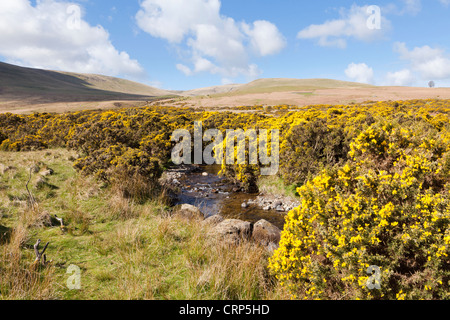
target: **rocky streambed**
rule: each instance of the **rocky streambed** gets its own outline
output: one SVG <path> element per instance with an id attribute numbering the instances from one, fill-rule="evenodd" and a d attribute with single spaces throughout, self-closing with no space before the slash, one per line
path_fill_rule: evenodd
<path id="1" fill-rule="evenodd" d="M 162 178 L 163 184 L 171 188 L 173 195 L 173 201 L 175 205 L 187 204 L 197 207 L 206 218 L 218 215 L 226 219 L 231 219 L 240 220 L 254 224 L 263 219 L 281 229 L 283 229 L 286 214 L 295 207 L 299 206 L 299 202 L 292 199 L 266 194 L 255 194 L 243 192 L 240 187 L 234 184 L 227 179 L 218 175 L 221 166 L 184 165 L 169 170 L 165 172 Z"/>

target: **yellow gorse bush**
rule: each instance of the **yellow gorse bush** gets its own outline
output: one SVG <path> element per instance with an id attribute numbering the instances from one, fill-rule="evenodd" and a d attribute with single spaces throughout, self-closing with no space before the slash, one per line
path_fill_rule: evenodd
<path id="1" fill-rule="evenodd" d="M 327 169 L 298 189 L 302 202 L 301 206 L 288 214 L 279 249 L 270 260 L 270 268 L 294 296 L 313 299 L 336 299 L 340 298 L 361 299 L 381 298 L 385 299 L 406 298 L 444 299 L 449 297 L 450 264 L 448 235 L 450 231 L 449 182 L 448 160 L 450 155 L 448 135 L 438 130 L 444 127 L 430 128 L 427 132 L 404 127 L 397 123 L 380 121 L 361 132 L 351 144 L 348 161 L 343 166 Z M 369 266 L 378 266 L 381 270 L 381 290 L 370 290 L 367 285 Z"/>
<path id="2" fill-rule="evenodd" d="M 289 289 L 293 298 L 402 299 L 420 298 L 429 299 L 449 298 L 450 262 L 449 198 L 450 142 L 449 120 L 450 100 L 411 100 L 391 102 L 367 102 L 358 104 L 334 106 L 328 105 L 307 106 L 241 107 L 232 112 L 218 112 L 199 109 L 167 107 L 130 108 L 105 111 L 83 111 L 61 114 L 36 113 L 28 115 L 0 114 L 0 149 L 6 151 L 23 151 L 59 147 L 65 147 L 77 150 L 79 157 L 73 165 L 84 174 L 92 174 L 106 182 L 114 182 L 124 175 L 136 177 L 136 181 L 153 185 L 163 170 L 171 165 L 172 133 L 178 129 L 187 129 L 193 134 L 195 121 L 202 122 L 204 130 L 217 128 L 225 135 L 227 129 L 280 130 L 280 168 L 278 175 L 297 189 L 302 205 L 287 215 L 280 246 L 271 259 L 269 267 L 283 285 Z M 262 165 L 236 165 L 222 166 L 222 173 L 240 182 L 248 191 L 255 187 Z M 372 275 L 366 272 L 369 266 L 379 266 L 381 289 L 371 290 L 366 286 Z"/>

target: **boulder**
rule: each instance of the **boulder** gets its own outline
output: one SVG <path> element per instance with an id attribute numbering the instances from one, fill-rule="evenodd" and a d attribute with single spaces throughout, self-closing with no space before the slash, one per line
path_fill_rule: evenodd
<path id="1" fill-rule="evenodd" d="M 245 240 L 250 240 L 252 233 L 253 228 L 251 223 L 236 219 L 228 219 L 223 221 L 210 230 L 209 235 L 215 238 L 223 241 L 228 244 L 236 245 Z"/>
<path id="2" fill-rule="evenodd" d="M 202 226 L 207 226 L 214 227 L 218 225 L 220 223 L 224 221 L 224 218 L 220 215 L 214 215 L 207 218 L 201 222 Z"/>
<path id="3" fill-rule="evenodd" d="M 175 209 L 175 214 L 183 218 L 190 220 L 203 220 L 204 216 L 200 209 L 192 205 L 186 204 L 182 204 Z"/>
<path id="4" fill-rule="evenodd" d="M 281 237 L 281 230 L 277 227 L 271 223 L 265 220 L 261 220 L 254 224 L 252 237 L 254 241 L 261 244 L 261 245 L 268 246 L 272 243 L 278 245 Z"/>
<path id="5" fill-rule="evenodd" d="M 270 243 L 266 246 L 267 251 L 271 254 L 273 254 L 275 250 L 276 251 L 279 247 L 279 244 L 276 244 L 272 242 Z"/>

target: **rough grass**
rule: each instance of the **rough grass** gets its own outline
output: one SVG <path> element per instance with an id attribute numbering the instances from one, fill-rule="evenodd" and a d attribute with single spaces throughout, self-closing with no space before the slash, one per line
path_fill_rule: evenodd
<path id="1" fill-rule="evenodd" d="M 296 199 L 296 185 L 288 185 L 281 177 L 275 176 L 263 176 L 258 179 L 257 185 L 259 191 L 265 194 L 269 194 L 277 196 L 290 197 L 288 198 Z"/>
<path id="2" fill-rule="evenodd" d="M 268 252 L 263 248 L 250 243 L 244 243 L 236 247 L 229 247 L 205 238 L 207 231 L 197 222 L 190 222 L 171 215 L 170 210 L 157 200 L 144 203 L 137 203 L 125 198 L 116 190 L 104 187 L 91 178 L 79 176 L 73 168 L 69 159 L 76 155 L 63 149 L 24 153 L 0 153 L 0 163 L 13 168 L 0 175 L 0 231 L 5 235 L 0 242 L 0 299 L 118 299 L 283 299 L 287 297 L 275 280 L 267 271 Z M 37 239 L 50 243 L 46 252 L 51 264 L 46 267 L 33 268 L 34 255 L 33 246 Z M 70 276 L 66 271 L 71 264 L 81 268 L 81 290 L 71 290 L 66 286 Z M 27 201 L 29 196 L 25 186 L 29 178 L 29 168 L 37 164 L 40 173 L 33 173 L 28 189 L 37 200 L 37 206 L 31 208 Z M 43 169 L 52 168 L 55 174 L 44 177 L 46 184 L 54 187 L 36 187 L 36 181 Z M 56 214 L 64 220 L 64 229 L 50 219 Z"/>

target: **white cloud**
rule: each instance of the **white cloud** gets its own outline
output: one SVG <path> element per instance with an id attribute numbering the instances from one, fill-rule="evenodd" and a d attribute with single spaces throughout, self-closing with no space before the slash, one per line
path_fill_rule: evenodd
<path id="1" fill-rule="evenodd" d="M 412 72 L 408 69 L 405 69 L 400 71 L 394 72 L 388 72 L 386 76 L 386 83 L 387 85 L 396 86 L 408 86 L 413 85 L 416 81 L 416 79 Z"/>
<path id="2" fill-rule="evenodd" d="M 423 0 L 400 0 L 400 4 L 396 3 L 390 3 L 384 6 L 383 11 L 386 14 L 401 15 L 399 16 L 408 15 L 416 16 L 422 11 L 423 7 Z M 446 7 L 450 4 L 450 0 L 438 0 L 442 5 Z M 428 4 L 431 1 L 427 1 Z"/>
<path id="3" fill-rule="evenodd" d="M 417 15 L 422 9 L 422 5 L 421 0 L 402 0 L 402 1 L 404 4 L 404 8 L 401 13 L 401 14 L 406 13 L 413 15 Z"/>
<path id="4" fill-rule="evenodd" d="M 190 0 L 189 3 L 184 0 L 145 0 L 140 3 L 141 8 L 136 15 L 136 19 L 139 27 L 144 31 L 155 37 L 163 38 L 173 43 L 180 43 L 186 36 L 192 32 L 192 27 L 196 25 L 207 24 L 214 25 L 222 19 L 219 14 L 220 8 L 220 0 Z"/>
<path id="5" fill-rule="evenodd" d="M 189 49 L 188 61 L 191 66 L 184 64 L 178 64 L 176 68 L 186 75 L 191 75 L 202 72 L 208 72 L 212 74 L 219 74 L 227 80 L 241 76 L 253 79 L 261 74 L 261 70 L 255 65 L 250 63 L 251 53 L 261 56 L 265 56 L 279 53 L 286 45 L 284 38 L 275 25 L 267 21 L 256 21 L 252 24 L 238 23 L 230 17 L 223 16 L 220 12 L 221 6 L 220 0 L 194 0 L 190 1 L 178 0 L 142 0 L 140 9 L 136 15 L 136 20 L 139 27 L 152 36 L 161 38 L 179 46 L 186 45 Z"/>
<path id="6" fill-rule="evenodd" d="M 416 47 L 410 51 L 407 47 L 405 43 L 396 42 L 393 50 L 400 54 L 400 58 L 409 62 L 411 70 L 418 73 L 423 80 L 435 80 L 450 79 L 450 56 L 446 55 L 445 51 L 441 49 L 428 46 Z"/>
<path id="7" fill-rule="evenodd" d="M 193 74 L 192 70 L 187 66 L 182 64 L 177 64 L 176 67 L 177 69 L 186 75 L 189 76 Z"/>
<path id="8" fill-rule="evenodd" d="M 261 56 L 265 56 L 279 53 L 280 51 L 284 49 L 286 45 L 286 41 L 283 35 L 279 31 L 277 27 L 272 23 L 264 20 L 254 21 L 253 26 L 244 23 L 243 28 L 244 32 L 251 38 L 251 43 L 255 51 Z"/>
<path id="9" fill-rule="evenodd" d="M 356 63 L 351 63 L 345 71 L 346 76 L 351 79 L 357 82 L 370 84 L 373 83 L 373 79 L 374 75 L 373 69 L 368 66 L 364 63 L 354 64 Z"/>
<path id="10" fill-rule="evenodd" d="M 319 46 L 328 46 L 341 48 L 345 48 L 347 45 L 347 40 L 351 38 L 364 41 L 371 41 L 379 39 L 383 37 L 386 31 L 390 29 L 390 21 L 385 18 L 381 13 L 380 18 L 380 28 L 370 28 L 368 25 L 368 21 L 371 16 L 371 12 L 368 10 L 370 6 L 364 6 L 352 5 L 351 9 L 340 9 L 340 19 L 330 20 L 318 25 L 311 25 L 300 31 L 297 36 L 298 39 L 316 39 Z"/>
<path id="11" fill-rule="evenodd" d="M 0 4 L 0 55 L 4 56 L 8 62 L 34 67 L 85 73 L 97 73 L 115 76 L 127 76 L 135 78 L 143 76 L 144 72 L 138 61 L 134 60 L 125 52 L 120 52 L 114 47 L 109 38 L 109 34 L 102 26 L 90 26 L 82 17 L 82 9 L 73 3 L 53 0 L 46 0 L 38 1 L 34 7 L 29 0 L 2 0 Z"/>

